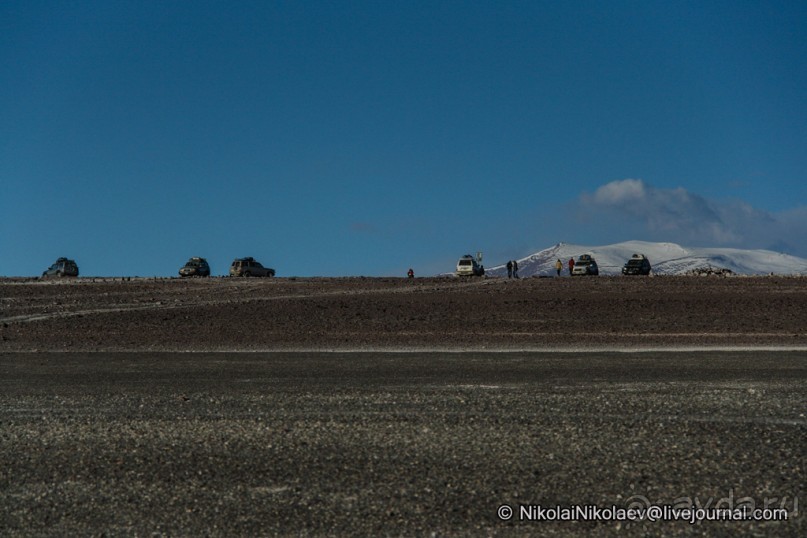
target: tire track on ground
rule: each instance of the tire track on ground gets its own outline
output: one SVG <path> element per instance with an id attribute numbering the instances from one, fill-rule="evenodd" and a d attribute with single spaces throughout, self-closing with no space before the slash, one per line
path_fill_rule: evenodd
<path id="1" fill-rule="evenodd" d="M 223 299 L 194 301 L 189 299 L 171 304 L 161 300 L 148 303 L 124 304 L 108 307 L 27 314 L 0 318 L 0 323 L 27 323 L 62 318 L 79 317 L 89 315 L 156 310 L 173 310 L 187 308 L 233 304 L 247 304 L 255 302 L 286 300 L 299 300 L 346 296 L 377 295 L 422 292 L 436 292 L 478 286 L 500 285 L 505 282 L 497 279 L 463 282 L 450 282 L 425 286 L 420 285 L 409 287 L 388 287 L 377 289 L 356 289 L 325 291 L 319 291 L 304 293 L 272 295 L 259 297 L 230 295 Z M 226 290 L 218 289 L 214 290 L 219 294 L 243 291 L 243 288 L 230 286 Z M 257 290 L 262 282 L 257 282 L 250 287 Z"/>

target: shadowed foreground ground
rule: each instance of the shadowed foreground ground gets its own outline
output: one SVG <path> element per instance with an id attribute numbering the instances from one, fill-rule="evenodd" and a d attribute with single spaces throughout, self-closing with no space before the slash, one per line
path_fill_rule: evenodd
<path id="1" fill-rule="evenodd" d="M 331 536 L 608 535 L 714 535 L 805 536 L 805 517 L 793 511 L 805 498 L 805 440 L 807 436 L 807 357 L 804 352 L 709 352 L 691 353 L 507 353 L 329 354 L 293 353 L 0 353 L 0 535 L 286 535 Z M 679 522 L 502 522 L 496 515 L 501 504 L 626 506 L 646 501 L 667 504 L 696 497 L 703 504 L 747 499 L 790 510 L 788 522 L 708 522 L 695 525 Z"/>

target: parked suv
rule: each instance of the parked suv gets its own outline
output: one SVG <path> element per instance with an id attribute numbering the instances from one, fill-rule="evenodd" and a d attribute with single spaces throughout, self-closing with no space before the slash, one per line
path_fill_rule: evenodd
<path id="1" fill-rule="evenodd" d="M 57 261 L 41 274 L 44 277 L 49 277 L 51 276 L 62 277 L 66 276 L 77 277 L 79 273 L 78 267 L 75 261 L 60 256 Z"/>
<path id="2" fill-rule="evenodd" d="M 649 275 L 651 270 L 651 265 L 648 259 L 642 254 L 634 254 L 627 262 L 622 269 L 622 275 Z"/>
<path id="3" fill-rule="evenodd" d="M 591 275 L 595 276 L 599 274 L 597 264 L 593 257 L 587 253 L 583 255 L 579 256 L 574 265 L 572 272 L 572 276 Z"/>
<path id="4" fill-rule="evenodd" d="M 472 256 L 469 254 L 460 258 L 457 263 L 456 272 L 457 276 L 484 276 L 485 272 L 484 267 Z"/>
<path id="5" fill-rule="evenodd" d="M 182 277 L 190 277 L 195 276 L 202 277 L 206 277 L 210 276 L 210 268 L 206 259 L 199 257 L 191 257 L 188 261 L 179 271 L 179 275 Z"/>
<path id="6" fill-rule="evenodd" d="M 265 277 L 275 277 L 275 270 L 271 268 L 265 268 L 251 257 L 247 257 L 245 258 L 239 258 L 234 260 L 231 265 L 229 271 L 230 276 L 239 276 L 248 277 L 252 276 Z"/>

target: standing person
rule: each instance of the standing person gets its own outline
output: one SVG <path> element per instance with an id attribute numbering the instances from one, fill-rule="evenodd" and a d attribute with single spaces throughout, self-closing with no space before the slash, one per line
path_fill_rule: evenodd
<path id="1" fill-rule="evenodd" d="M 517 279 L 519 278 L 518 273 L 518 264 L 516 260 L 513 260 L 513 277 Z"/>
<path id="2" fill-rule="evenodd" d="M 557 274 L 557 276 L 560 276 L 561 274 L 562 269 L 563 265 L 560 259 L 557 259 L 555 266 Z"/>
<path id="3" fill-rule="evenodd" d="M 408 272 L 407 273 L 408 278 L 414 278 L 414 272 L 412 268 L 409 268 Z"/>
<path id="4" fill-rule="evenodd" d="M 507 265 L 506 263 L 507 272 L 507 276 L 508 278 L 512 278 L 513 274 L 513 266 L 512 261 L 508 260 Z"/>
<path id="5" fill-rule="evenodd" d="M 570 258 L 568 262 L 568 266 L 570 277 L 572 274 L 575 263 L 573 258 Z"/>

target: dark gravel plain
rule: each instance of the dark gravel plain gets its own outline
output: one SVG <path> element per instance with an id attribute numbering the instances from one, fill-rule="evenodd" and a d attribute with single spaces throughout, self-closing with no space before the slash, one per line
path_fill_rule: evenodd
<path id="1" fill-rule="evenodd" d="M 807 435 L 807 277 L 522 279 L 518 280 L 421 278 L 135 279 L 0 279 L 0 536 L 656 536 L 806 536 L 807 525 L 797 503 L 804 500 Z M 791 515 L 787 522 L 563 522 L 498 520 L 499 505 L 634 507 L 653 502 L 668 505 L 784 507 Z"/>
<path id="2" fill-rule="evenodd" d="M 794 511 L 805 497 L 805 466 L 807 357 L 804 352 L 707 352 L 681 353 L 0 353 L 0 536 L 548 536 L 671 535 L 694 536 L 805 536 L 805 517 Z M 790 521 L 764 522 L 502 522 L 496 516 L 500 504 L 625 506 L 645 499 L 667 505 L 697 498 L 702 505 L 753 500 L 758 508 L 766 501 L 790 510 Z"/>
<path id="3" fill-rule="evenodd" d="M 807 347 L 807 277 L 580 277 L 523 279 L 365 278 L 249 279 L 235 278 L 110 281 L 98 279 L 52 281 L 0 279 L 0 350 L 122 351 L 299 350 L 423 349 L 480 349 L 543 350 L 549 347 L 634 347 L 770 345 Z"/>

